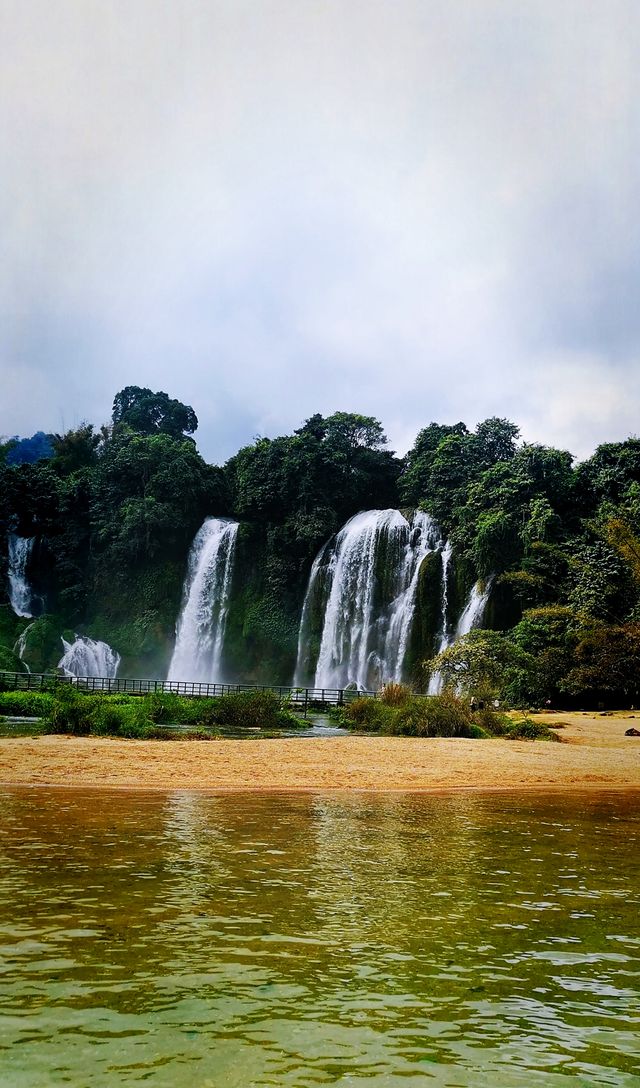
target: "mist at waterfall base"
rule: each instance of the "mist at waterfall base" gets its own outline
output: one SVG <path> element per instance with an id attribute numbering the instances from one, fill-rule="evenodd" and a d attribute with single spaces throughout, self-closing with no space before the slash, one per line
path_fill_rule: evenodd
<path id="1" fill-rule="evenodd" d="M 339 533 L 320 552 L 313 565 L 302 612 L 294 683 L 298 686 L 341 689 L 351 685 L 364 689 L 375 689 L 384 681 L 401 681 L 415 611 L 418 580 L 422 563 L 428 553 L 445 548 L 440 531 L 429 515 L 417 510 L 410 521 L 397 509 L 363 511 L 350 519 Z M 321 635 L 314 669 L 315 646 L 314 619 L 319 614 L 323 615 Z"/>
<path id="2" fill-rule="evenodd" d="M 27 576 L 27 568 L 34 544 L 35 537 L 22 537 L 10 532 L 8 536 L 8 565 L 9 597 L 11 608 L 17 616 L 24 618 L 33 618 L 36 599 L 29 584 Z"/>
<path id="3" fill-rule="evenodd" d="M 223 646 L 230 596 L 238 523 L 228 519 L 211 517 L 206 519 L 193 541 L 189 556 L 187 572 L 183 592 L 183 602 L 176 630 L 176 642 L 167 677 L 169 681 L 213 683 L 222 681 L 221 670 Z"/>
<path id="4" fill-rule="evenodd" d="M 62 638 L 64 653 L 57 666 L 69 677 L 112 679 L 116 677 L 120 661 L 120 655 L 104 642 L 84 636 L 77 637 L 72 644 Z"/>

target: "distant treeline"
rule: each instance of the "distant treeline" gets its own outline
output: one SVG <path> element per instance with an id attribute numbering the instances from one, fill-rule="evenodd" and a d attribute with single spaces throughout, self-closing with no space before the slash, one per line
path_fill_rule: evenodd
<path id="1" fill-rule="evenodd" d="M 577 465 L 568 451 L 520 442 L 518 428 L 506 419 L 490 418 L 471 431 L 463 423 L 426 425 L 405 459 L 389 451 L 381 423 L 372 417 L 338 412 L 327 417 L 315 414 L 291 435 L 253 441 L 221 467 L 206 464 L 191 437 L 198 427 L 194 410 L 165 394 L 131 386 L 116 395 L 111 422 L 98 430 L 87 423 L 65 433 L 0 443 L 0 531 L 36 538 L 29 575 L 47 607 L 33 640 L 35 667 L 51 665 L 61 631 L 86 630 L 118 647 L 129 673 L 161 675 L 169 655 L 189 546 L 205 515 L 231 516 L 241 522 L 234 605 L 228 624 L 229 656 L 246 678 L 290 681 L 294 663 L 300 610 L 311 563 L 322 544 L 359 510 L 384 507 L 423 508 L 435 518 L 453 545 L 456 579 L 461 593 L 478 579 L 496 576 L 485 630 L 447 653 L 448 676 L 466 676 L 519 702 L 634 703 L 640 696 L 640 439 L 600 446 L 591 458 Z M 0 626 L 0 654 L 5 665 L 23 625 L 5 605 Z M 435 650 L 434 632 L 427 636 L 426 658 Z M 1 555 L 6 582 L 6 548 Z"/>

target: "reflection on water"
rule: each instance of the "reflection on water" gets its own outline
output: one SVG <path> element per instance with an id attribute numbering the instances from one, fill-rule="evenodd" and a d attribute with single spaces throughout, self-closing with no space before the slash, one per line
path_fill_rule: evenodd
<path id="1" fill-rule="evenodd" d="M 380 795 L 244 796 L 87 794 L 46 791 L 6 791 L 0 794 L 0 1083 L 6 1088 L 56 1085 L 257 1086 L 466 1086 L 640 1085 L 640 967 L 638 802 L 614 795 L 573 798 Z"/>

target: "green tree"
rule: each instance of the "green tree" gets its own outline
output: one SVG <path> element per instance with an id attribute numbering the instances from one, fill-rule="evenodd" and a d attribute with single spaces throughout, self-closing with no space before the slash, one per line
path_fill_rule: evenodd
<path id="1" fill-rule="evenodd" d="M 407 456 L 405 466 L 399 482 L 401 501 L 409 506 L 416 506 L 428 499 L 431 493 L 431 470 L 436 453 L 441 443 L 449 436 L 465 437 L 469 433 L 464 423 L 460 422 L 453 425 L 442 425 L 432 422 L 418 434 L 413 447 Z"/>
<path id="2" fill-rule="evenodd" d="M 193 434 L 197 430 L 198 420 L 193 408 L 169 397 L 165 392 L 153 392 L 149 389 L 136 386 L 127 386 L 116 395 L 113 404 L 112 419 L 114 426 L 125 426 L 138 433 L 146 435 L 165 434 L 177 439 Z"/>
<path id="3" fill-rule="evenodd" d="M 496 697 L 511 702 L 520 703 L 522 692 L 536 688 L 536 665 L 533 657 L 500 632 L 488 630 L 473 630 L 435 657 L 427 666 L 428 672 L 438 671 L 442 677 L 444 688 L 469 697 L 492 698 Z"/>
<path id="4" fill-rule="evenodd" d="M 50 437 L 54 455 L 52 463 L 53 468 L 62 476 L 67 476 L 82 469 L 94 467 L 97 463 L 99 446 L 101 439 L 95 432 L 92 424 L 83 423 L 77 428 L 69 431 L 62 435 L 55 434 Z"/>
<path id="5" fill-rule="evenodd" d="M 517 443 L 520 433 L 517 425 L 504 418 L 491 417 L 478 424 L 474 435 L 473 454 L 478 465 L 483 468 L 487 468 L 499 462 L 509 461 L 515 456 Z"/>
<path id="6" fill-rule="evenodd" d="M 572 658 L 572 664 L 562 682 L 563 690 L 574 696 L 611 703 L 636 704 L 640 698 L 640 623 L 613 625 L 597 622 L 586 628 L 576 643 Z"/>

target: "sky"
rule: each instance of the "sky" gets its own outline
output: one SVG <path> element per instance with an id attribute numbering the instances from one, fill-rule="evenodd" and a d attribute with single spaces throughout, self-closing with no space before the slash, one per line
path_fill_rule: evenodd
<path id="1" fill-rule="evenodd" d="M 0 0 L 0 435 L 55 431 L 109 419 L 114 394 L 128 383 L 160 389 L 196 408 L 199 449 L 218 463 L 258 436 L 288 433 L 314 412 L 355 411 L 381 418 L 393 448 L 403 454 L 429 421 L 476 423 L 494 414 L 515 420 L 527 440 L 557 445 L 585 458 L 599 444 L 640 432 L 640 4 L 635 0 L 37 0 Z"/>

